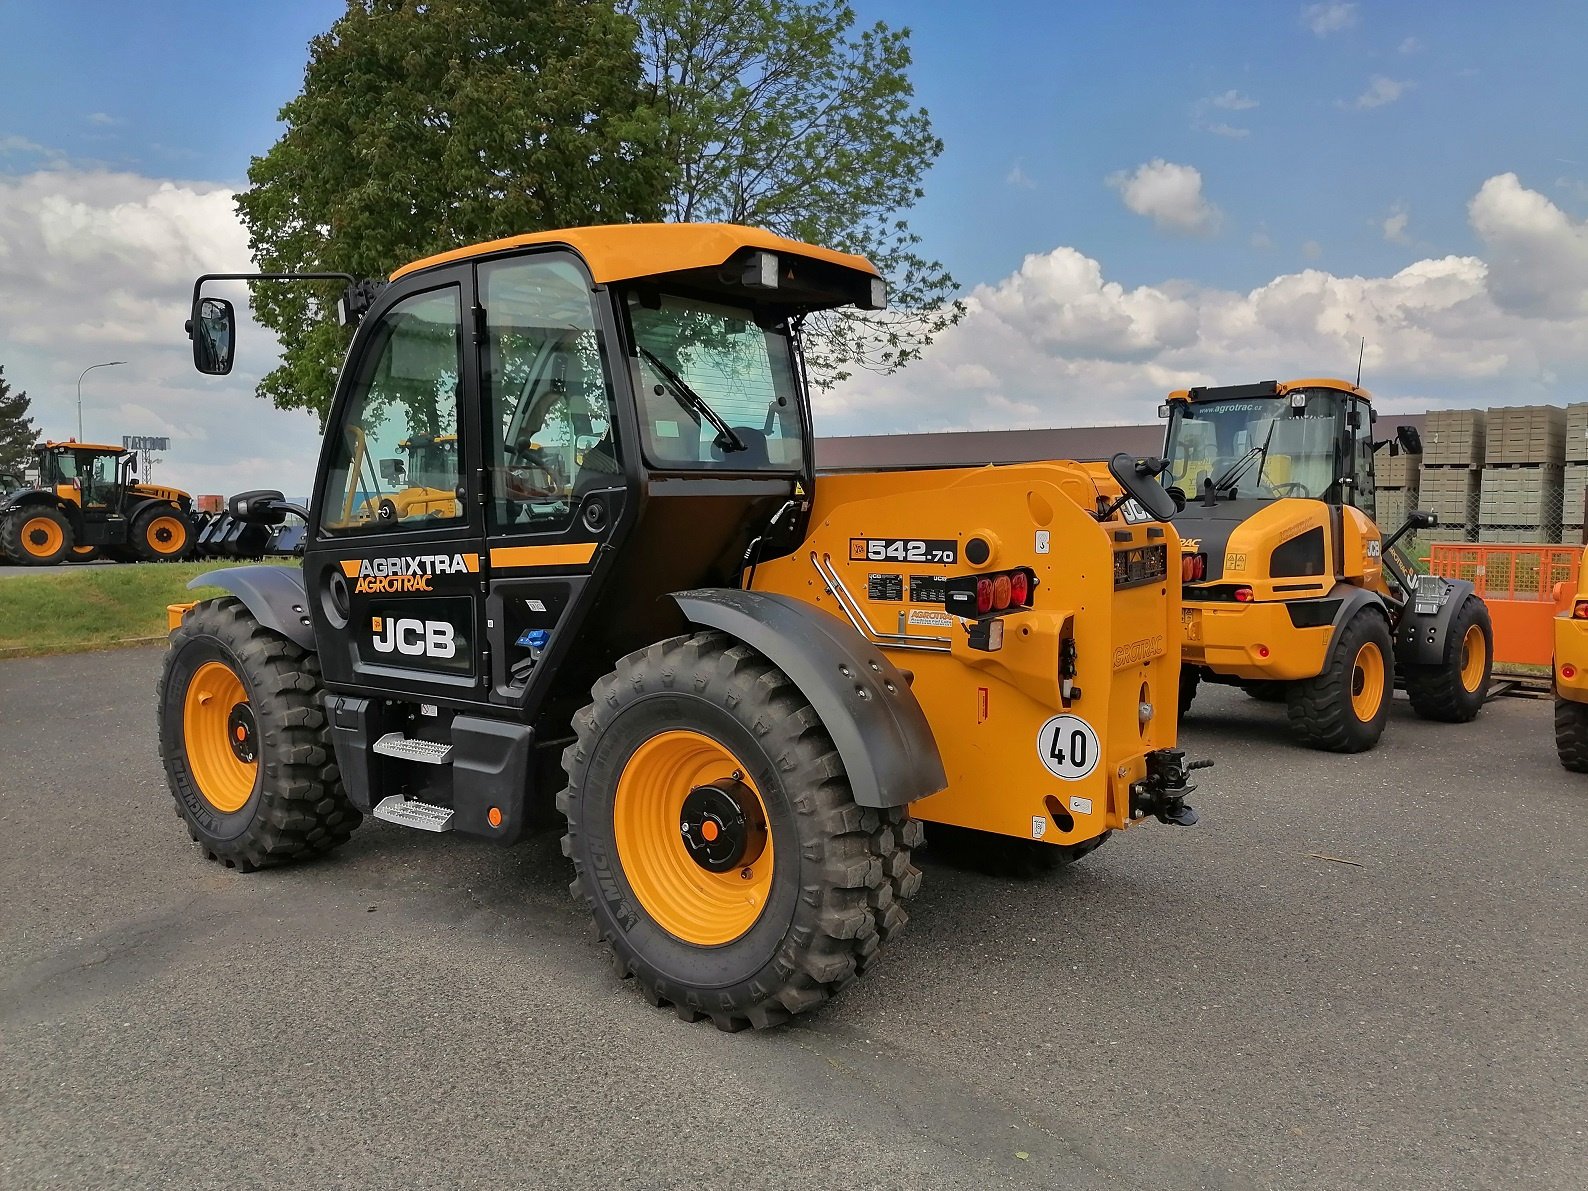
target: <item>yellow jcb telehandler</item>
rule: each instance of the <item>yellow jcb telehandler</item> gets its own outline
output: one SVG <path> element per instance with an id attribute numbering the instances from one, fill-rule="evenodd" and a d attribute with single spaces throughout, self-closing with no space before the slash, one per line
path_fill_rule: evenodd
<path id="1" fill-rule="evenodd" d="M 528 234 L 446 253 L 399 269 L 384 288 L 350 279 L 342 308 L 360 320 L 329 418 L 311 507 L 295 510 L 273 491 L 232 496 L 231 515 L 271 523 L 295 512 L 309 523 L 302 568 L 234 568 L 202 578 L 230 595 L 174 607 L 160 696 L 160 747 L 177 810 L 208 857 L 248 870 L 339 846 L 365 815 L 410 828 L 515 842 L 541 803 L 562 811 L 575 884 L 618 964 L 651 1001 L 728 1029 L 772 1025 L 824 1000 L 867 969 L 905 921 L 923 822 L 949 824 L 1073 858 L 1143 818 L 1192 824 L 1190 764 L 1176 745 L 1180 548 L 1155 462 L 1116 457 L 1112 476 L 1135 503 L 1103 498 L 1089 473 L 1069 463 L 816 478 L 800 333 L 808 314 L 847 305 L 881 309 L 884 283 L 865 259 L 730 225 L 631 225 Z M 204 295 L 197 282 L 190 329 L 200 370 L 223 374 L 232 364 L 235 317 L 229 302 Z M 410 487 L 417 434 L 456 445 L 428 455 L 422 487 L 445 499 L 392 500 Z"/>

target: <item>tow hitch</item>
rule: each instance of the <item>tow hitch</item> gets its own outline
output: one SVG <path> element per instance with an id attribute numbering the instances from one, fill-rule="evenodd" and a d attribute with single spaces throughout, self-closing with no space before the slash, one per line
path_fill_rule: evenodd
<path id="1" fill-rule="evenodd" d="M 1190 827 L 1198 822 L 1198 815 L 1183 799 L 1198 787 L 1188 779 L 1191 771 L 1213 767 L 1212 760 L 1187 761 L 1183 750 L 1176 748 L 1164 748 L 1147 753 L 1147 777 L 1132 784 L 1130 791 L 1130 819 L 1136 821 L 1150 815 L 1165 823 Z"/>

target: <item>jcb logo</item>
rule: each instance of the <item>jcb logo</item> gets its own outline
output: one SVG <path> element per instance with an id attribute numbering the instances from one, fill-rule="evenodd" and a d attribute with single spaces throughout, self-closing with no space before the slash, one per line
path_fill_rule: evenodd
<path id="1" fill-rule="evenodd" d="M 372 621 L 372 645 L 375 650 L 382 653 L 396 653 L 408 656 L 423 656 L 439 659 L 450 659 L 456 656 L 457 648 L 454 627 L 450 623 L 409 618 L 375 617 Z"/>

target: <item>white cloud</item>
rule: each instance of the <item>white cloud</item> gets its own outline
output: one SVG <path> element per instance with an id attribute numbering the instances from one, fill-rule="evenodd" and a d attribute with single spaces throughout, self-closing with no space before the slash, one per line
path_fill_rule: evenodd
<path id="1" fill-rule="evenodd" d="M 104 127 L 119 125 L 125 123 L 124 119 L 101 112 L 89 113 L 85 118 L 87 122 L 95 126 Z"/>
<path id="2" fill-rule="evenodd" d="M 1250 130 L 1245 128 L 1237 127 L 1220 122 L 1205 126 L 1205 130 L 1213 134 L 1233 139 L 1243 139 L 1250 135 Z"/>
<path id="3" fill-rule="evenodd" d="M 1103 424 L 1148 421 L 1163 393 L 1190 383 L 1230 383 L 1285 375 L 1353 374 L 1360 338 L 1366 338 L 1365 377 L 1387 407 L 1579 400 L 1578 378 L 1588 370 L 1588 232 L 1507 174 L 1486 183 L 1472 203 L 1471 219 L 1488 257 L 1456 256 L 1418 260 L 1390 276 L 1347 277 L 1308 267 L 1242 292 L 1171 281 L 1129 288 L 1108 280 L 1101 264 L 1068 246 L 1028 257 L 1016 274 L 968 293 L 965 320 L 944 333 L 922 359 L 894 377 L 859 376 L 817 399 L 819 434 Z M 1557 262 L 1539 276 L 1539 258 Z"/>
<path id="4" fill-rule="evenodd" d="M 1401 42 L 1397 48 L 1397 52 L 1404 55 L 1414 54 L 1420 52 L 1423 48 L 1423 44 L 1420 39 L 1414 36 L 1408 36 Z"/>
<path id="5" fill-rule="evenodd" d="M 1005 177 L 1006 184 L 1021 189 L 1035 189 L 1036 183 L 1023 171 L 1023 163 L 1017 160 Z"/>
<path id="6" fill-rule="evenodd" d="M 1129 172 L 1118 172 L 1106 178 L 1107 184 L 1118 191 L 1126 207 L 1134 213 L 1151 219 L 1159 229 L 1180 234 L 1209 235 L 1217 230 L 1221 217 L 1220 211 L 1202 195 L 1202 176 L 1195 167 L 1173 163 L 1157 158 Z"/>
<path id="7" fill-rule="evenodd" d="M 166 434 L 173 439 L 159 478 L 194 492 L 234 492 L 250 487 L 281 487 L 301 494 L 312 476 L 318 451 L 317 422 L 303 413 L 279 411 L 252 395 L 259 376 L 276 364 L 278 348 L 272 335 L 245 318 L 240 329 L 237 372 L 225 379 L 202 377 L 192 369 L 190 345 L 183 331 L 193 280 L 200 273 L 251 268 L 246 236 L 234 212 L 230 186 L 153 179 L 128 173 L 60 167 L 17 176 L 0 176 L 0 242 L 6 246 L 0 277 L 0 357 L 8 380 L 31 395 L 35 423 L 52 438 L 76 434 L 76 383 L 87 363 L 124 358 L 126 366 L 93 371 L 83 381 L 84 433 L 118 442 L 121 434 Z M 241 286 L 228 294 L 246 311 Z"/>
<path id="8" fill-rule="evenodd" d="M 1302 20 L 1317 37 L 1325 37 L 1352 27 L 1357 23 L 1357 3 L 1328 2 L 1313 4 L 1303 9 Z"/>
<path id="9" fill-rule="evenodd" d="M 1231 89 L 1218 96 L 1211 98 L 1208 102 L 1210 106 L 1224 110 L 1237 111 L 1253 109 L 1259 107 L 1259 101 L 1243 95 L 1236 90 Z"/>
<path id="10" fill-rule="evenodd" d="M 1404 245 L 1411 243 L 1407 230 L 1409 223 L 1409 213 L 1402 204 L 1396 204 L 1389 215 L 1379 223 L 1384 239 L 1389 242 Z"/>
<path id="11" fill-rule="evenodd" d="M 1260 226 L 1251 233 L 1249 243 L 1252 248 L 1262 251 L 1272 250 L 1275 245 L 1272 237 L 1265 227 Z"/>
<path id="12" fill-rule="evenodd" d="M 1350 102 L 1340 101 L 1336 106 L 1357 110 L 1370 110 L 1395 102 L 1414 86 L 1412 82 L 1394 80 L 1384 76 L 1374 76 L 1363 93 Z"/>
<path id="13" fill-rule="evenodd" d="M 1315 240 L 1310 239 L 1301 244 L 1301 251 L 1303 256 L 1310 261 L 1315 261 L 1319 259 L 1323 253 L 1323 249 L 1320 243 Z"/>

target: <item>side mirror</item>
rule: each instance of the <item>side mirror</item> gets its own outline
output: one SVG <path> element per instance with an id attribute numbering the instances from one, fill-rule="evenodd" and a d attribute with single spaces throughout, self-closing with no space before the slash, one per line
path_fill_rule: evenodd
<path id="1" fill-rule="evenodd" d="M 380 478 L 390 484 L 402 483 L 405 471 L 405 464 L 401 458 L 384 458 L 379 461 Z"/>
<path id="2" fill-rule="evenodd" d="M 1414 528 L 1420 529 L 1436 527 L 1438 523 L 1437 514 L 1426 510 L 1414 510 L 1409 514 L 1408 523 Z"/>
<path id="3" fill-rule="evenodd" d="M 131 476 L 136 476 L 139 471 L 138 455 L 134 454 L 130 456 L 128 469 Z"/>
<path id="4" fill-rule="evenodd" d="M 207 375 L 228 375 L 232 369 L 235 343 L 235 312 L 229 300 L 205 297 L 196 301 L 187 329 L 193 345 L 194 368 Z"/>
<path id="5" fill-rule="evenodd" d="M 1157 521 L 1167 522 L 1179 511 L 1173 498 L 1158 481 L 1157 477 L 1169 468 L 1167 461 L 1155 458 L 1138 458 L 1120 451 L 1108 463 L 1109 472 L 1124 490 L 1128 497 L 1135 500 Z"/>
<path id="6" fill-rule="evenodd" d="M 247 524 L 276 525 L 284 521 L 287 510 L 279 506 L 285 502 L 284 494 L 276 490 L 251 490 L 231 497 L 227 503 L 227 512 L 234 518 Z"/>
<path id="7" fill-rule="evenodd" d="M 1423 449 L 1419 431 L 1415 427 L 1408 425 L 1399 425 L 1396 430 L 1396 437 L 1403 451 L 1410 454 L 1422 454 Z"/>

